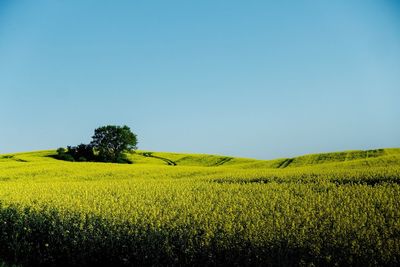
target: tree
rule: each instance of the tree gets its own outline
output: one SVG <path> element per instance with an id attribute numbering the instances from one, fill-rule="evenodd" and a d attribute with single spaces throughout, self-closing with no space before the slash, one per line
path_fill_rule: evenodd
<path id="1" fill-rule="evenodd" d="M 93 149 L 93 147 L 89 144 L 90 145 L 85 144 L 81 144 L 77 146 L 68 146 L 67 149 L 63 148 L 61 148 L 57 149 L 57 153 L 56 158 L 63 160 L 70 161 L 95 161 L 96 159 Z"/>
<path id="2" fill-rule="evenodd" d="M 93 148 L 98 154 L 99 160 L 107 162 L 122 162 L 126 161 L 123 154 L 124 152 L 128 152 L 137 149 L 137 136 L 132 132 L 128 126 L 119 126 L 109 125 L 95 129 L 94 135 L 92 136 L 93 140 L 90 144 Z"/>
<path id="3" fill-rule="evenodd" d="M 75 160 L 73 156 L 71 154 L 67 153 L 69 152 L 64 148 L 61 147 L 57 149 L 57 155 L 54 157 L 61 160 L 69 161 L 73 161 Z"/>
<path id="4" fill-rule="evenodd" d="M 69 146 L 67 147 L 68 149 L 67 153 L 73 157 L 75 161 L 95 161 L 95 155 L 93 151 L 93 148 L 91 144 L 80 144 L 80 145 L 73 147 Z"/>

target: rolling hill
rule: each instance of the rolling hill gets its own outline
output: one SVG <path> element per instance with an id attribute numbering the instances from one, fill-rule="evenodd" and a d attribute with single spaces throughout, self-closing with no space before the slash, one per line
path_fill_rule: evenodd
<path id="1" fill-rule="evenodd" d="M 387 148 L 385 149 L 363 150 L 355 150 L 339 152 L 312 154 L 300 156 L 292 158 L 283 158 L 271 160 L 262 160 L 215 155 L 201 154 L 176 153 L 160 152 L 138 151 L 134 153 L 128 154 L 128 158 L 135 164 L 163 165 L 174 166 L 222 167 L 246 168 L 260 168 L 279 169 L 301 167 L 317 165 L 320 167 L 343 167 L 345 168 L 371 166 L 380 166 L 382 167 L 400 164 L 400 148 Z M 55 151 L 51 150 L 43 151 L 20 153 L 6 154 L 0 155 L 0 162 L 57 162 L 50 156 L 55 155 Z"/>
<path id="2" fill-rule="evenodd" d="M 0 155 L 0 267 L 5 264 L 25 266 L 200 266 L 398 266 L 400 262 L 400 155 L 400 148 L 315 154 L 271 160 L 261 160 L 214 155 L 140 151 L 127 155 L 134 164 L 123 164 L 63 161 L 55 159 L 53 150 Z"/>

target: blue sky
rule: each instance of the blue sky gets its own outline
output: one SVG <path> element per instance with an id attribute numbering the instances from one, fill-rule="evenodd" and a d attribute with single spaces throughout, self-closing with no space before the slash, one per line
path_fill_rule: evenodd
<path id="1" fill-rule="evenodd" d="M 148 150 L 222 154 L 266 159 L 329 151 L 391 147 L 400 147 L 400 4 L 395 1 L 194 1 L 12 1 L 0 0 L 0 153 L 49 149 L 89 141 L 95 127 L 108 124 L 127 124 L 138 134 L 140 149 Z"/>

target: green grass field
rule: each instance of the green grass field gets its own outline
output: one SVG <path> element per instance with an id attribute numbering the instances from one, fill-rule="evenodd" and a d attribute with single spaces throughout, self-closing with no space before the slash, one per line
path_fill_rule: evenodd
<path id="1" fill-rule="evenodd" d="M 310 155 L 268 161 L 212 155 L 168 153 L 140 151 L 128 156 L 135 164 L 84 163 L 59 161 L 51 157 L 56 151 L 46 151 L 0 155 L 0 257 L 5 263 L 24 266 L 106 266 L 176 265 L 298 266 L 400 266 L 400 149 L 379 149 L 367 151 L 351 151 Z"/>

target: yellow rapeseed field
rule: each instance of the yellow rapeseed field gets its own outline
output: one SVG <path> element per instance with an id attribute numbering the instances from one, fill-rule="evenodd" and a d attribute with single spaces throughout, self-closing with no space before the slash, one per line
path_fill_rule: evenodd
<path id="1" fill-rule="evenodd" d="M 398 266 L 400 262 L 400 149 L 367 150 L 309 155 L 295 158 L 266 161 L 207 155 L 147 152 L 142 151 L 129 155 L 134 164 L 84 163 L 59 161 L 51 157 L 56 152 L 50 151 L 0 155 L 0 259 L 7 263 L 28 266 L 82 266 L 193 265 L 332 266 L 336 265 L 369 266 Z"/>

